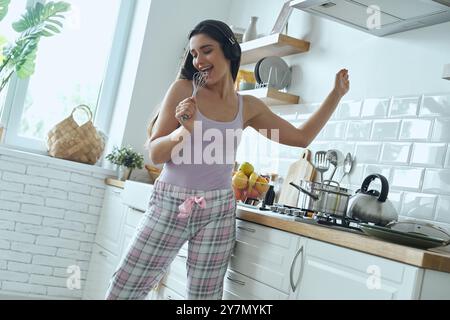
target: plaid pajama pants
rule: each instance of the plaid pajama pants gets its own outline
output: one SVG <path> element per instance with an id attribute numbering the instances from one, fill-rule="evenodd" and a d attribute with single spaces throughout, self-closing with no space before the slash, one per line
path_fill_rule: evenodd
<path id="1" fill-rule="evenodd" d="M 193 190 L 172 185 L 157 180 L 151 198 L 148 209 L 139 223 L 136 233 L 124 257 L 113 275 L 107 292 L 106 299 L 144 299 L 150 290 L 157 285 L 164 275 L 184 243 L 188 240 L 187 279 L 187 299 L 222 299 L 224 278 L 235 241 L 235 221 L 236 201 L 232 189 L 205 191 Z"/>

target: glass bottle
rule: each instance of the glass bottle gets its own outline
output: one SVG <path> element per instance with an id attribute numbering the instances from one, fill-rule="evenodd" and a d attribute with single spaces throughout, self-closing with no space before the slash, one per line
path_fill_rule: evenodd
<path id="1" fill-rule="evenodd" d="M 259 17 L 253 16 L 252 16 L 249 24 L 243 36 L 243 42 L 249 41 L 253 40 L 257 38 L 257 32 L 256 25 L 258 18 Z"/>

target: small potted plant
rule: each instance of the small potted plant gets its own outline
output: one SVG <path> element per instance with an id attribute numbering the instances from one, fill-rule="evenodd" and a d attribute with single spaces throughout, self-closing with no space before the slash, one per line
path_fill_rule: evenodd
<path id="1" fill-rule="evenodd" d="M 143 155 L 133 150 L 131 146 L 118 148 L 119 147 L 115 146 L 112 152 L 106 156 L 106 159 L 117 166 L 118 174 L 118 179 L 123 181 L 128 180 L 130 176 L 133 169 L 137 168 L 142 170 L 144 163 L 144 159 Z"/>

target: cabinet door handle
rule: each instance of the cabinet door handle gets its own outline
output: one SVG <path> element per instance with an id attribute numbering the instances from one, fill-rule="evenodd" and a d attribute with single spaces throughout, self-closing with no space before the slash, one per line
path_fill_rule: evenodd
<path id="1" fill-rule="evenodd" d="M 99 251 L 99 254 L 102 256 L 107 258 L 109 256 L 103 251 Z"/>
<path id="2" fill-rule="evenodd" d="M 256 231 L 256 230 L 251 228 L 240 226 L 237 227 L 237 228 L 248 232 L 255 233 Z"/>
<path id="3" fill-rule="evenodd" d="M 187 259 L 187 256 L 185 255 L 178 254 L 177 256 L 183 259 Z"/>
<path id="4" fill-rule="evenodd" d="M 293 275 L 294 271 L 294 267 L 298 258 L 301 253 L 302 255 L 302 263 L 303 261 L 303 245 L 302 245 L 296 254 L 291 264 L 290 273 L 290 282 L 292 290 L 295 292 L 297 288 L 300 281 L 302 272 L 303 272 L 303 267 L 301 263 L 300 267 L 300 273 L 296 282 L 295 284 L 294 282 Z"/>
<path id="5" fill-rule="evenodd" d="M 140 213 L 145 213 L 145 210 L 143 210 L 130 206 L 130 210 L 131 209 Z"/>
<path id="6" fill-rule="evenodd" d="M 227 276 L 227 279 L 232 282 L 242 286 L 245 286 L 246 283 L 243 281 L 238 280 L 234 279 L 233 279 L 229 276 Z"/>

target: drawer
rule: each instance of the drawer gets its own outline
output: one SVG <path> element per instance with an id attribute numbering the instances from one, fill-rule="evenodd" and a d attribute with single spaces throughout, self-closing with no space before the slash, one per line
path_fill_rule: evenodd
<path id="1" fill-rule="evenodd" d="M 245 221 L 241 220 L 236 220 L 236 235 L 237 239 L 242 239 L 249 243 L 256 245 L 263 243 L 267 243 L 272 245 L 281 249 L 288 249 L 292 246 L 293 236 L 295 237 L 296 235 L 268 227 Z"/>
<path id="2" fill-rule="evenodd" d="M 140 221 L 143 216 L 143 212 L 140 211 L 129 207 L 127 209 L 126 224 L 134 228 L 136 228 L 138 225 Z"/>
<path id="3" fill-rule="evenodd" d="M 124 204 L 130 207 L 144 212 L 147 210 L 153 189 L 153 185 L 148 184 L 134 181 L 127 180 L 125 183 L 124 189 L 122 193 L 123 201 Z"/>
<path id="4" fill-rule="evenodd" d="M 224 290 L 223 299 L 226 300 L 288 300 L 288 295 L 280 291 L 266 285 L 258 281 L 256 281 L 239 273 L 235 272 L 231 270 L 228 270 L 225 277 L 224 286 Z"/>
<path id="5" fill-rule="evenodd" d="M 162 283 L 167 287 L 174 291 L 179 295 L 184 297 L 185 296 L 187 280 L 186 262 L 187 260 L 187 242 L 181 249 L 170 266 L 168 272 L 164 278 L 163 277 Z"/>
<path id="6" fill-rule="evenodd" d="M 280 290 L 288 294 L 290 291 L 290 269 L 300 240 L 299 236 L 271 228 L 242 221 L 238 221 L 237 228 L 237 233 L 235 246 L 230 260 L 229 267 L 231 269 L 269 286 Z"/>
<path id="7" fill-rule="evenodd" d="M 177 256 L 172 263 L 166 276 L 164 282 L 163 280 L 164 285 L 170 288 L 182 296 L 185 296 L 187 280 L 186 267 L 186 259 L 179 256 Z"/>
<path id="8" fill-rule="evenodd" d="M 158 292 L 158 296 L 159 300 L 184 300 L 184 297 L 178 294 L 178 293 L 163 285 L 159 290 Z"/>
<path id="9" fill-rule="evenodd" d="M 310 259 L 315 259 L 319 261 L 324 261 L 331 262 L 335 265 L 341 268 L 349 270 L 349 272 L 357 272 L 368 276 L 369 267 L 375 266 L 380 270 L 382 270 L 381 277 L 383 279 L 399 283 L 403 282 L 405 274 L 405 267 L 411 267 L 402 263 L 361 252 L 331 244 L 316 240 L 308 239 L 307 246 L 307 254 Z"/>

